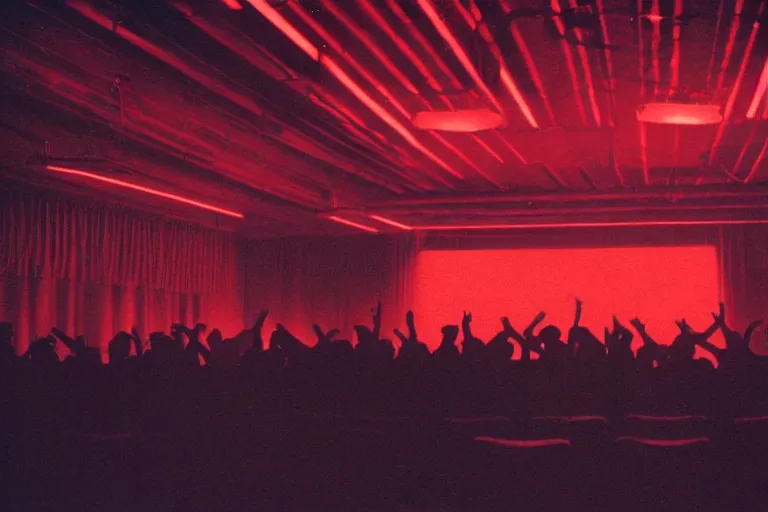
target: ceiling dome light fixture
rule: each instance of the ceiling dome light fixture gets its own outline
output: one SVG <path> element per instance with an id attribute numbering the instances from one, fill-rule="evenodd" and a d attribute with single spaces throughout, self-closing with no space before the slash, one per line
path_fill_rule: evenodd
<path id="1" fill-rule="evenodd" d="M 720 106 L 711 104 L 660 103 L 653 102 L 640 106 L 637 110 L 637 120 L 646 123 L 678 125 L 709 125 L 722 123 L 723 118 Z"/>
<path id="2" fill-rule="evenodd" d="M 424 111 L 416 113 L 413 117 L 412 121 L 415 127 L 422 130 L 431 130 L 464 133 L 471 133 L 490 130 L 498 128 L 504 125 L 504 119 L 502 115 L 487 108 L 473 109 L 450 111 Z"/>

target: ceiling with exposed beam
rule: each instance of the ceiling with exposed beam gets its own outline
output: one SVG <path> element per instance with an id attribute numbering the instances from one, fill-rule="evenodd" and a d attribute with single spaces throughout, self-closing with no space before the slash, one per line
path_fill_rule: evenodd
<path id="1" fill-rule="evenodd" d="M 764 0 L 174 0 L 151 2 L 65 0 L 32 1 L 3 4 L 0 70 L 0 162 L 2 183 L 42 187 L 81 197 L 123 203 L 256 236 L 540 226 L 744 222 L 768 220 L 768 16 Z"/>

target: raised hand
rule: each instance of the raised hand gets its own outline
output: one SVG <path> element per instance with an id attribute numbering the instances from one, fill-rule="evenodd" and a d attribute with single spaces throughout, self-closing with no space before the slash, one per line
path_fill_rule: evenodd
<path id="1" fill-rule="evenodd" d="M 631 320 L 630 319 L 630 324 L 635 327 L 638 331 L 645 331 L 646 326 L 642 323 L 640 319 L 636 317 Z"/>
<path id="2" fill-rule="evenodd" d="M 313 325 L 313 330 L 317 337 L 317 345 L 326 344 L 332 342 L 334 337 L 338 335 L 341 332 L 337 329 L 333 329 L 325 334 L 318 324 Z"/>
<path id="3" fill-rule="evenodd" d="M 395 328 L 394 327 L 393 332 L 397 337 L 400 341 L 402 346 L 408 345 L 409 343 L 409 338 L 404 335 L 399 329 Z"/>
<path id="4" fill-rule="evenodd" d="M 537 314 L 537 315 L 534 319 L 533 323 L 536 324 L 541 323 L 544 319 L 546 317 L 546 313 L 542 311 Z"/>
<path id="5" fill-rule="evenodd" d="M 574 325 L 574 327 L 579 325 L 582 313 L 582 307 L 583 303 L 580 299 L 576 298 L 575 300 L 576 306 L 573 327 Z"/>

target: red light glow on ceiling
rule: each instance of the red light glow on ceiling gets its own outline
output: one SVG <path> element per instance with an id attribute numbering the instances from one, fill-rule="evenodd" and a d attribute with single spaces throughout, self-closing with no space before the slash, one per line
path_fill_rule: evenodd
<path id="1" fill-rule="evenodd" d="M 486 108 L 484 109 L 478 109 L 451 111 L 423 111 L 415 114 L 412 121 L 417 128 L 423 130 L 432 130 L 465 133 L 471 133 L 498 128 L 504 124 L 504 120 L 501 114 Z"/>
<path id="2" fill-rule="evenodd" d="M 704 104 L 660 103 L 649 103 L 638 108 L 637 113 L 637 120 L 646 123 L 678 125 L 704 125 L 719 124 L 723 118 L 718 105 Z"/>
<path id="3" fill-rule="evenodd" d="M 334 222 L 372 233 L 378 233 L 379 231 L 375 228 L 358 223 L 344 218 L 333 215 L 330 215 L 326 217 Z"/>
<path id="4" fill-rule="evenodd" d="M 574 319 L 575 298 L 584 302 L 581 324 L 602 339 L 604 327 L 611 326 L 614 313 L 626 326 L 631 318 L 638 317 L 646 324 L 650 335 L 660 343 L 669 344 L 680 331 L 674 322 L 684 318 L 696 329 L 704 331 L 712 322 L 711 311 L 716 310 L 720 295 L 717 249 L 712 246 L 561 248 L 555 249 L 457 250 L 421 251 L 416 258 L 413 283 L 415 321 L 419 333 L 439 333 L 442 326 L 448 324 L 460 325 L 463 311 L 472 311 L 472 334 L 487 342 L 501 330 L 500 317 L 508 316 L 513 326 L 522 331 L 541 310 L 547 315 L 540 328 L 550 324 L 560 327 L 564 340 Z M 440 342 L 439 335 L 421 340 L 434 350 Z M 720 347 L 723 339 L 717 334 L 711 341 Z M 642 344 L 639 336 L 634 336 L 633 349 Z M 520 349 L 516 347 L 514 358 L 518 360 Z M 707 357 L 703 350 L 699 355 Z"/>
<path id="5" fill-rule="evenodd" d="M 64 174 L 82 177 L 94 180 L 128 189 L 167 199 L 217 213 L 240 219 L 244 218 L 244 214 L 221 208 L 185 197 L 165 192 L 151 188 L 111 178 L 90 172 L 82 170 L 68 168 L 50 165 L 46 165 L 46 169 Z"/>

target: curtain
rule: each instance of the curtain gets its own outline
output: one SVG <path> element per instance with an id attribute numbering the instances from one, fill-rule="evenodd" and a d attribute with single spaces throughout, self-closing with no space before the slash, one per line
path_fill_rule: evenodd
<path id="1" fill-rule="evenodd" d="M 230 235 L 123 209 L 79 205 L 62 200 L 16 193 L 1 195 L 0 216 L 0 320 L 11 321 L 15 324 L 17 352 L 23 353 L 31 340 L 48 334 L 54 325 L 71 334 L 84 334 L 90 345 L 99 347 L 106 355 L 106 344 L 116 332 L 136 326 L 144 336 L 154 331 L 167 331 L 172 322 L 203 322 L 220 328 L 225 335 L 236 334 L 242 327 L 242 300 L 238 270 L 237 243 Z"/>
<path id="2" fill-rule="evenodd" d="M 392 338 L 392 327 L 404 328 L 404 315 L 410 303 L 412 264 L 419 245 L 418 237 L 411 235 L 398 237 L 376 236 L 359 236 L 324 238 L 302 238 L 249 241 L 245 250 L 245 315 L 247 323 L 252 323 L 263 306 L 271 309 L 264 332 L 269 332 L 278 321 L 307 343 L 313 344 L 315 340 L 311 324 L 318 323 L 323 329 L 340 328 L 343 338 L 353 340 L 353 326 L 357 324 L 371 325 L 371 311 L 380 299 L 383 306 L 383 336 Z"/>
<path id="3" fill-rule="evenodd" d="M 729 225 L 720 227 L 719 236 L 722 287 L 727 306 L 727 314 L 733 324 L 741 327 L 756 319 L 768 319 L 768 228 L 763 225 Z M 768 354 L 768 341 L 765 330 L 761 329 L 753 336 L 753 350 L 763 354 Z"/>

